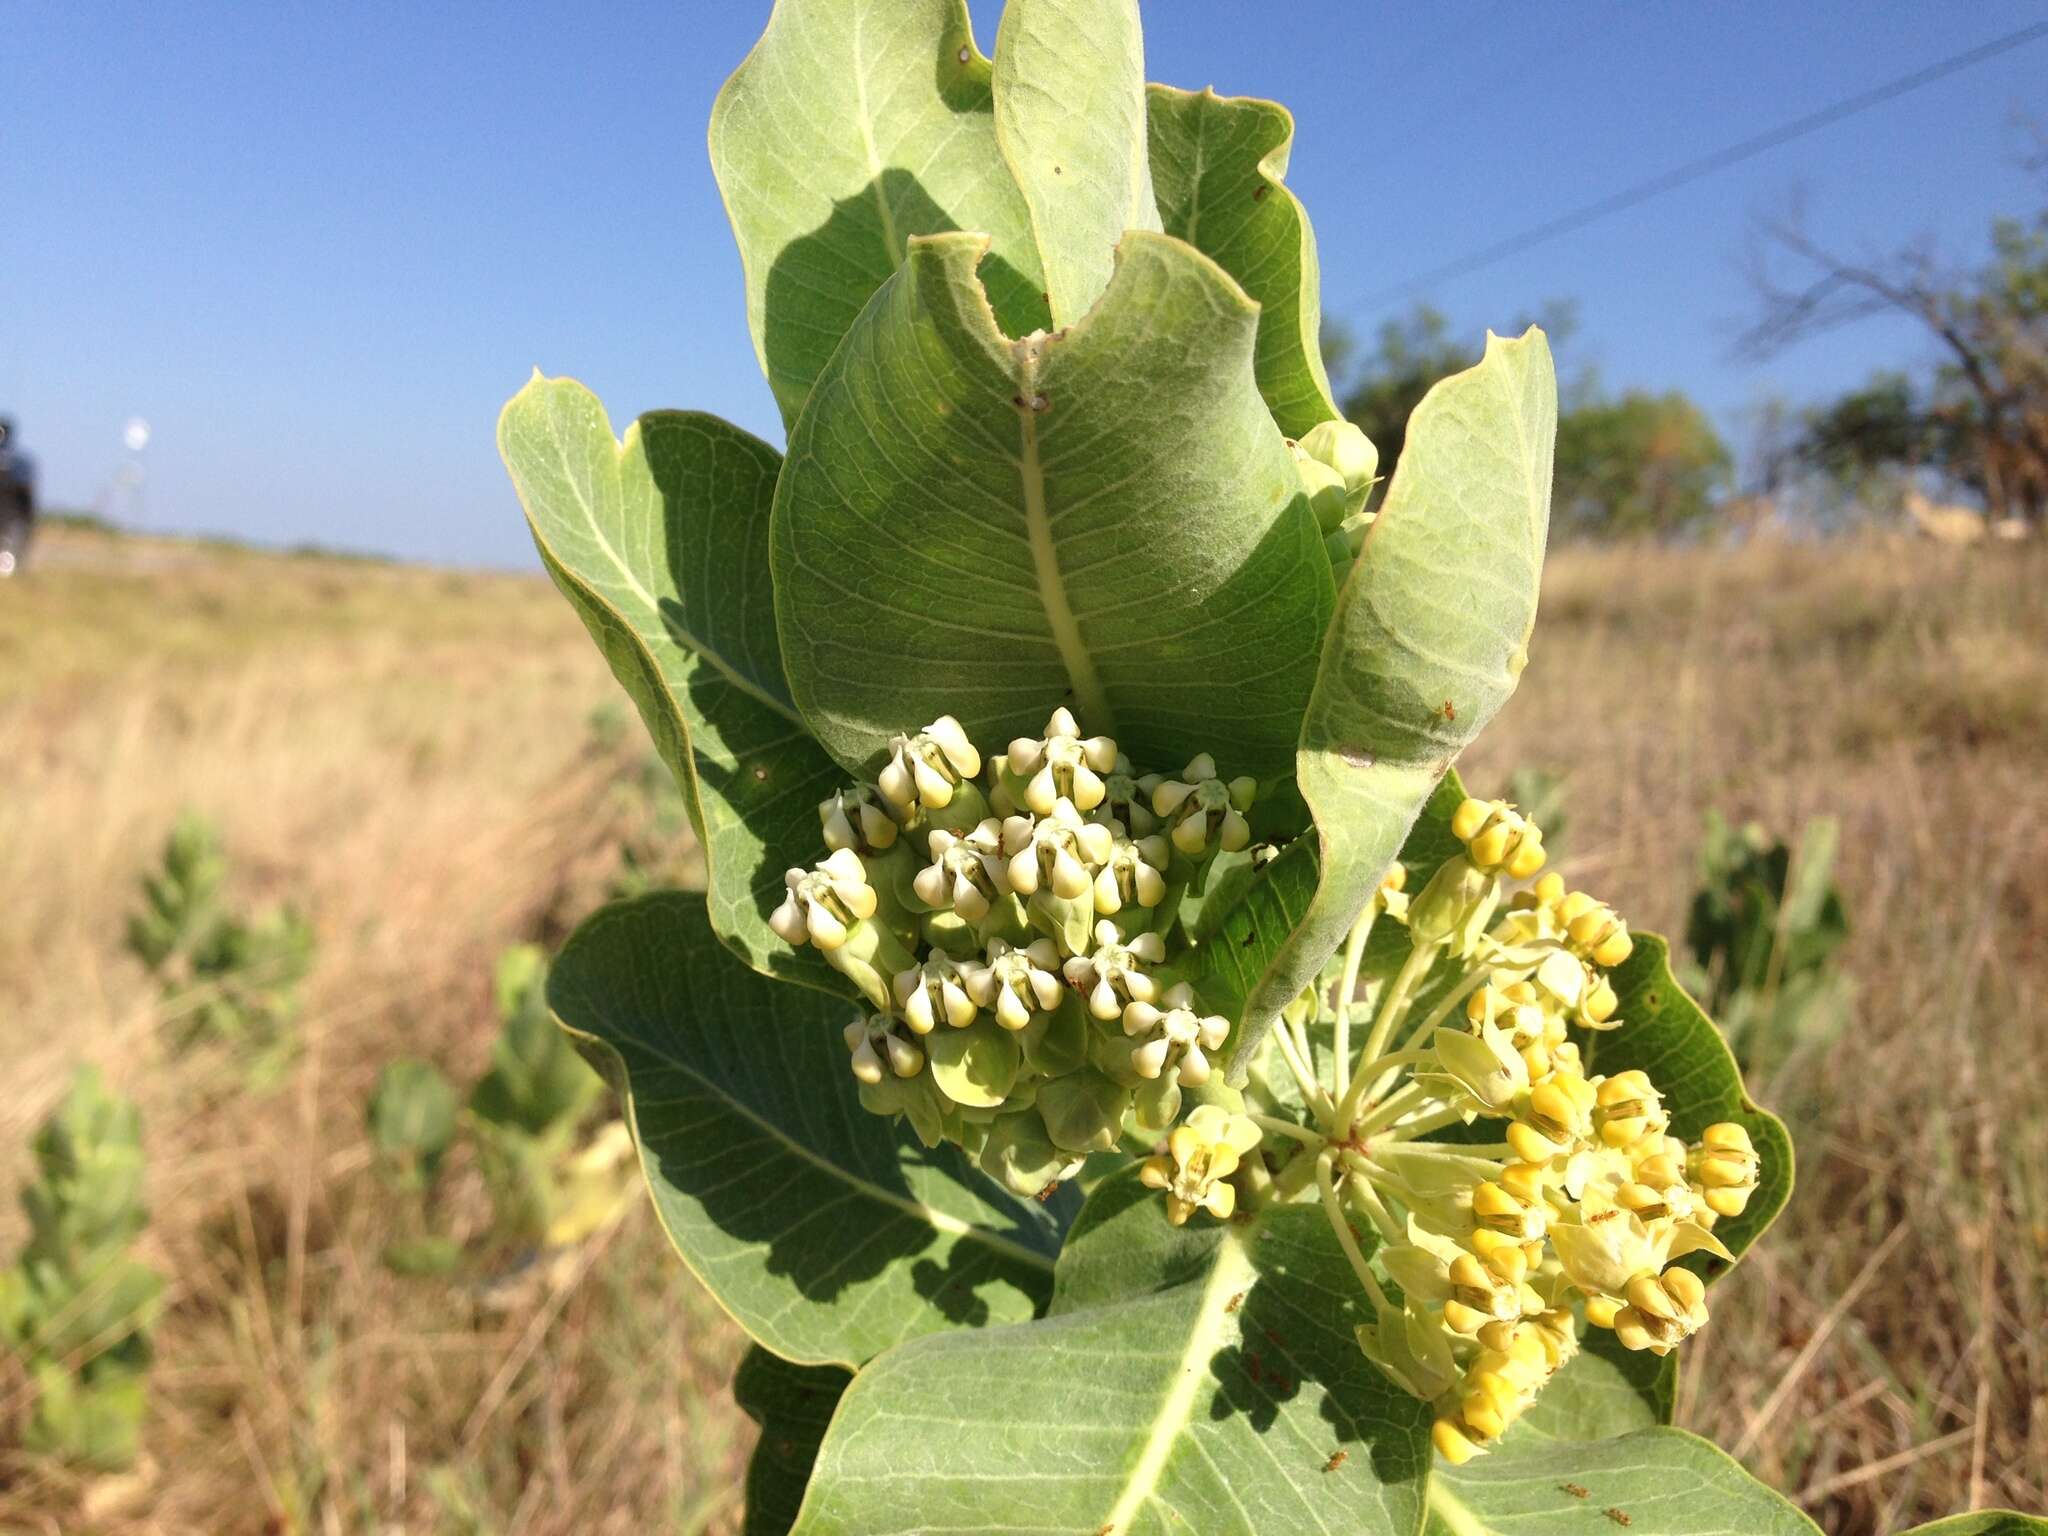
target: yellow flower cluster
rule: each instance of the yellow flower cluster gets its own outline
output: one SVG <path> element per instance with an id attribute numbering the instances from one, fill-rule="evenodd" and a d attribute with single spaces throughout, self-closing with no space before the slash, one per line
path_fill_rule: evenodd
<path id="1" fill-rule="evenodd" d="M 1660 1090 L 1641 1069 L 1590 1075 L 1569 1030 L 1614 1028 L 1619 999 L 1608 973 L 1634 951 L 1626 924 L 1606 905 L 1549 874 L 1498 912 L 1501 879 L 1533 877 L 1544 863 L 1540 829 L 1500 802 L 1465 801 L 1451 823 L 1466 852 L 1446 864 L 1410 910 L 1432 918 L 1424 932 L 1411 920 L 1419 973 L 1443 954 L 1464 960 L 1462 1024 L 1441 1023 L 1407 1056 L 1411 1077 L 1365 1103 L 1346 1165 L 1353 1187 L 1391 1234 L 1379 1257 L 1401 1300 L 1382 1299 L 1378 1321 L 1359 1330 L 1361 1347 L 1409 1389 L 1437 1404 L 1434 1444 L 1449 1461 L 1463 1462 L 1499 1438 L 1576 1349 L 1576 1318 L 1613 1331 L 1625 1347 L 1667 1353 L 1708 1319 L 1701 1279 L 1674 1262 L 1690 1252 L 1728 1253 L 1711 1232 L 1717 1218 L 1740 1214 L 1759 1180 L 1759 1158 L 1745 1128 L 1733 1122 L 1708 1126 L 1692 1144 L 1674 1136 Z M 1477 1146 L 1417 1139 L 1436 1125 L 1480 1119 L 1501 1121 L 1499 1141 Z"/>

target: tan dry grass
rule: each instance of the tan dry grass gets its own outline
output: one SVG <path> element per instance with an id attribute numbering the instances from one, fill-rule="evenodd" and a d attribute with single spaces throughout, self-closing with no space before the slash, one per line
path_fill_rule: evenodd
<path id="1" fill-rule="evenodd" d="M 0 591 L 0 890 L 0 1014 L 10 1093 L 0 1100 L 0 1182 L 74 1060 L 96 1059 L 145 1103 L 157 1214 L 147 1249 L 177 1279 L 146 1436 L 156 1468 L 108 1530 L 599 1531 L 687 1526 L 732 1493 L 751 1433 L 722 1387 L 739 1344 L 637 1213 L 575 1280 L 492 1313 L 463 1289 L 395 1280 L 374 1261 L 390 1223 L 365 1172 L 360 1105 L 379 1063 L 412 1052 L 473 1072 L 488 1044 L 487 964 L 502 943 L 559 932 L 597 894 L 619 826 L 608 788 L 620 763 L 590 750 L 587 717 L 612 689 L 564 606 L 538 581 L 74 539 L 31 583 Z M 1552 562 L 1535 656 L 1521 694 L 1466 767 L 1486 787 L 1523 762 L 1570 773 L 1569 869 L 1652 929 L 1680 925 L 1707 806 L 1790 830 L 1815 813 L 1840 816 L 1860 1013 L 1845 1043 L 1804 1080 L 1755 1085 L 1763 1100 L 1804 1105 L 1800 1193 L 1775 1231 L 1715 1300 L 1716 1324 L 1689 1348 L 1681 1416 L 1805 1500 L 1831 1532 L 1879 1532 L 1977 1501 L 2048 1508 L 2048 881 L 2048 552 L 1873 545 L 1759 546 L 1731 553 L 1563 551 Z M 171 816 L 192 804 L 226 825 L 246 895 L 307 899 L 322 932 L 302 1071 L 267 1099 L 235 1092 L 219 1064 L 162 1062 L 149 988 L 119 950 L 119 919 Z M 15 1462 L 0 1468 L 0 1528 L 77 1529 L 73 1491 Z"/>

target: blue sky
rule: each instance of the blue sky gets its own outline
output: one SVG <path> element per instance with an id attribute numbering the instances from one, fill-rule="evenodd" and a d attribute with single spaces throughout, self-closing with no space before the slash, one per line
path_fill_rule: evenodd
<path id="1" fill-rule="evenodd" d="M 705 407 L 778 441 L 776 417 L 744 329 L 740 272 L 703 149 L 711 98 L 766 19 L 767 0 L 614 4 L 79 4 L 9 7 L 0 80 L 0 410 L 17 413 L 53 504 L 93 505 L 113 477 L 128 416 L 152 421 L 146 524 L 491 564 L 531 563 L 518 508 L 492 447 L 495 413 L 533 367 L 580 377 L 605 397 L 616 422 L 653 406 Z M 1367 296 L 1573 206 L 2048 15 L 2048 3 L 1476 3 L 1379 7 L 1348 0 L 1144 0 L 1152 77 L 1287 101 L 1300 125 L 1291 177 L 1318 226 L 1328 311 L 1364 333 L 1405 303 L 1366 305 Z M 1953 257 L 1977 259 L 1990 217 L 2039 203 L 2014 114 L 2048 114 L 2048 41 L 2038 41 L 1725 173 L 1426 293 L 1474 337 L 1554 297 L 1577 299 L 1581 324 L 1564 361 L 1595 365 L 1610 384 L 1687 388 L 1738 435 L 1746 407 L 1770 391 L 1808 400 L 1927 352 L 1908 328 L 1873 324 L 1756 367 L 1731 360 L 1728 343 L 1750 300 L 1740 266 L 1747 222 L 1803 187 L 1817 228 L 1852 253 L 1931 233 Z M 999 0 L 972 0 L 982 46 L 991 46 Z"/>

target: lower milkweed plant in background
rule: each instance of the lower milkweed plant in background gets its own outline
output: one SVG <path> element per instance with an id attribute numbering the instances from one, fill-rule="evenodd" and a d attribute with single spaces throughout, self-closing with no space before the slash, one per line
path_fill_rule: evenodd
<path id="1" fill-rule="evenodd" d="M 505 409 L 499 440 L 543 559 L 633 700 L 681 789 L 705 859 L 705 889 L 613 903 L 571 937 L 548 981 L 552 1010 L 618 1084 L 658 1213 L 684 1261 L 755 1341 L 734 1390 L 764 1429 L 746 1490 L 748 1532 L 1551 1532 L 1611 1521 L 1643 1532 L 1810 1532 L 1806 1517 L 1706 1442 L 1668 1427 L 1685 1340 L 1709 1324 L 1712 1286 L 1782 1208 L 1793 1174 L 1783 1126 L 1749 1101 L 1722 1037 L 1672 977 L 1666 946 L 1548 869 L 1540 826 L 1508 803 L 1468 797 L 1450 766 L 1507 699 L 1529 659 L 1548 516 L 1556 384 L 1542 333 L 1502 341 L 1423 400 L 1375 513 L 1375 449 L 1330 403 L 1308 216 L 1284 184 L 1293 124 L 1278 105 L 1145 84 L 1133 0 L 1010 0 L 986 59 L 960 0 L 783 0 L 713 108 L 710 151 L 740 248 L 752 337 L 787 430 L 786 453 L 701 412 L 651 412 L 619 438 L 581 385 L 537 376 Z"/>

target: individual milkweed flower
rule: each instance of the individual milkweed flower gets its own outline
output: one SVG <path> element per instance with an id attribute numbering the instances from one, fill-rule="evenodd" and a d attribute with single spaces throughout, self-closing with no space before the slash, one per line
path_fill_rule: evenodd
<path id="1" fill-rule="evenodd" d="M 1645 1072 L 1633 1069 L 1600 1080 L 1595 1089 L 1597 1103 L 1593 1118 L 1599 1137 L 1604 1144 L 1619 1149 L 1630 1148 L 1648 1136 L 1662 1137 L 1670 1122 L 1661 1095 Z"/>
<path id="2" fill-rule="evenodd" d="M 1589 1303 L 1588 1317 L 1605 1327 L 1613 1319 L 1613 1304 L 1623 1298 L 1630 1282 L 1641 1275 L 1658 1275 L 1672 1259 L 1694 1251 L 1706 1251 L 1733 1261 L 1726 1248 L 1697 1222 L 1670 1220 L 1647 1221 L 1615 1204 L 1588 1211 L 1591 1199 L 1581 1202 L 1577 1220 L 1556 1222 L 1549 1229 L 1550 1242 L 1571 1282 L 1592 1300 L 1606 1299 L 1610 1304 L 1602 1313 Z"/>
<path id="3" fill-rule="evenodd" d="M 1573 949 L 1594 964 L 1609 968 L 1622 964 L 1632 952 L 1633 946 L 1626 924 L 1610 907 L 1584 892 L 1574 891 L 1564 896 L 1555 909 L 1556 917 Z"/>
<path id="4" fill-rule="evenodd" d="M 925 1065 L 925 1052 L 898 1032 L 897 1020 L 879 1014 L 847 1023 L 842 1035 L 852 1055 L 852 1070 L 856 1080 L 868 1085 L 881 1084 L 887 1072 L 904 1079 L 916 1077 Z"/>
<path id="5" fill-rule="evenodd" d="M 1057 971 L 1058 951 L 1050 939 L 1040 939 L 1020 948 L 999 939 L 989 942 L 986 964 L 963 963 L 960 970 L 969 995 L 979 1006 L 992 1009 L 1000 1026 L 1013 1031 L 1024 1029 L 1036 1014 L 1057 1008 L 1065 991 Z"/>
<path id="6" fill-rule="evenodd" d="M 1540 1325 L 1525 1323 L 1513 1328 L 1502 1341 L 1505 1348 L 1482 1348 L 1473 1358 L 1456 1390 L 1455 1406 L 1437 1419 L 1432 1431 L 1432 1444 L 1451 1464 L 1463 1464 L 1499 1438 L 1523 1413 L 1557 1369 L 1553 1346 Z"/>
<path id="7" fill-rule="evenodd" d="M 1023 796 L 1025 806 L 1037 816 L 1050 816 L 1059 800 L 1069 800 L 1078 811 L 1091 811 L 1104 802 L 1107 790 L 1103 776 L 1117 767 L 1118 755 L 1115 741 L 1105 736 L 1082 739 L 1073 713 L 1062 707 L 1054 711 L 1041 738 L 1017 738 L 1010 743 L 1006 764 L 1011 775 L 1026 778 Z"/>
<path id="8" fill-rule="evenodd" d="M 785 875 L 787 895 L 769 916 L 769 925 L 776 934 L 795 947 L 814 942 L 821 950 L 833 950 L 844 944 L 853 925 L 875 915 L 879 898 L 867 882 L 864 864 L 852 849 L 839 849 L 812 869 L 790 868 Z"/>
<path id="9" fill-rule="evenodd" d="M 1098 946 L 1091 954 L 1071 956 L 1061 968 L 1066 980 L 1084 995 L 1090 1014 L 1103 1021 L 1117 1020 L 1131 1001 L 1153 1002 L 1160 992 L 1156 980 L 1141 969 L 1143 964 L 1157 965 L 1165 960 L 1166 950 L 1163 938 L 1155 932 L 1142 933 L 1123 943 L 1117 926 L 1106 918 L 1098 921 L 1093 932 Z"/>
<path id="10" fill-rule="evenodd" d="M 1360 429 L 1348 421 L 1322 422 L 1292 445 L 1294 461 L 1318 524 L 1326 534 L 1337 527 L 1347 513 L 1361 509 L 1378 467 L 1377 449 Z"/>
<path id="11" fill-rule="evenodd" d="M 1504 1137 L 1522 1161 L 1536 1165 L 1568 1154 L 1594 1135 L 1598 1091 L 1586 1079 L 1574 1073 L 1558 1072 L 1531 1088 L 1515 1104 L 1516 1118 L 1508 1127 Z"/>
<path id="12" fill-rule="evenodd" d="M 1212 1067 L 1205 1052 L 1220 1049 L 1229 1036 L 1229 1021 L 1220 1015 L 1200 1016 L 1194 1011 L 1192 991 L 1184 982 L 1169 989 L 1162 999 L 1164 1009 L 1146 1001 L 1131 1001 L 1122 1012 L 1123 1033 L 1138 1042 L 1131 1051 L 1131 1068 L 1148 1081 L 1170 1076 L 1178 1083 L 1193 1086 L 1207 1082 Z"/>
<path id="13" fill-rule="evenodd" d="M 1093 884 L 1095 909 L 1102 914 L 1114 914 L 1133 903 L 1144 909 L 1157 908 L 1166 896 L 1166 885 L 1163 872 L 1171 858 L 1166 838 L 1158 836 L 1114 839 L 1110 854 L 1096 875 Z"/>
<path id="14" fill-rule="evenodd" d="M 907 820 L 920 808 L 938 810 L 949 807 L 962 783 L 972 779 L 981 771 L 981 759 L 956 718 L 949 714 L 940 716 L 915 735 L 898 735 L 890 744 L 890 757 L 878 776 L 876 788 L 901 820 Z"/>
<path id="15" fill-rule="evenodd" d="M 918 966 L 898 972 L 893 979 L 894 997 L 904 1021 L 917 1034 L 929 1034 L 941 1018 L 951 1027 L 964 1028 L 976 1018 L 977 1008 L 968 992 L 962 972 L 951 958 L 936 952 Z"/>
<path id="16" fill-rule="evenodd" d="M 1168 825 L 1171 844 L 1189 857 L 1198 857 L 1213 840 L 1226 853 L 1241 850 L 1250 843 L 1250 829 L 1245 817 L 1257 794 L 1257 781 L 1247 776 L 1221 781 L 1212 755 L 1203 752 L 1183 768 L 1183 778 L 1163 780 L 1152 790 L 1152 810 Z"/>
<path id="17" fill-rule="evenodd" d="M 1532 877 L 1546 861 L 1540 829 L 1512 806 L 1503 801 L 1483 801 L 1467 798 L 1454 811 L 1450 830 L 1467 848 L 1467 856 L 1475 868 L 1486 874 L 1502 874 L 1516 880 Z"/>
<path id="18" fill-rule="evenodd" d="M 1541 1173 L 1527 1165 L 1507 1165 L 1497 1179 L 1481 1182 L 1472 1190 L 1470 1210 L 1474 1226 L 1508 1236 L 1521 1243 L 1541 1240 L 1551 1228 L 1551 1210 L 1542 1195 Z"/>
<path id="19" fill-rule="evenodd" d="M 1119 752 L 1112 769 L 1104 779 L 1105 795 L 1095 812 L 1099 818 L 1120 823 L 1129 837 L 1137 839 L 1149 836 L 1157 826 L 1157 820 L 1150 808 L 1151 791 L 1158 781 L 1157 776 L 1140 777 L 1128 756 Z"/>
<path id="20" fill-rule="evenodd" d="M 927 843 L 933 862 L 913 878 L 912 887 L 918 898 L 934 909 L 953 912 L 972 923 L 986 916 L 993 900 L 1009 892 L 1007 861 L 1003 858 L 1001 824 L 991 816 L 963 834 L 936 827 L 928 835 Z"/>
<path id="21" fill-rule="evenodd" d="M 869 785 L 852 785 L 826 798 L 818 807 L 824 842 L 829 850 L 881 851 L 893 846 L 899 834 L 898 824 L 880 802 L 877 791 Z"/>
<path id="22" fill-rule="evenodd" d="M 1236 1189 L 1227 1181 L 1261 1139 L 1260 1129 L 1246 1117 L 1234 1115 L 1216 1104 L 1199 1105 L 1168 1137 L 1166 1154 L 1151 1157 L 1140 1165 L 1140 1181 L 1147 1187 L 1166 1191 L 1168 1220 L 1175 1226 L 1183 1225 L 1196 1209 L 1204 1209 L 1219 1219 L 1228 1219 L 1235 1211 Z"/>
<path id="23" fill-rule="evenodd" d="M 1114 834 L 1108 826 L 1083 821 L 1072 801 L 1061 800 L 1039 816 L 1011 816 L 1001 823 L 1002 846 L 1010 889 L 1028 897 L 1044 886 L 1063 900 L 1073 900 L 1089 894 L 1095 871 L 1105 867 L 1114 850 Z"/>
<path id="24" fill-rule="evenodd" d="M 1689 1163 L 1693 1182 L 1699 1186 L 1703 1202 L 1715 1215 L 1732 1217 L 1741 1214 L 1760 1180 L 1760 1158 L 1746 1129 L 1738 1123 L 1727 1122 L 1706 1127 L 1699 1145 L 1690 1152 Z"/>
<path id="25" fill-rule="evenodd" d="M 1612 1326 L 1620 1342 L 1632 1350 L 1647 1350 L 1662 1356 L 1708 1322 L 1704 1283 L 1692 1272 L 1674 1265 L 1659 1275 L 1642 1274 L 1630 1282 L 1625 1291 L 1627 1304 L 1614 1315 Z"/>

